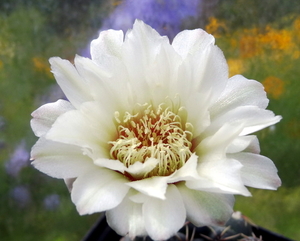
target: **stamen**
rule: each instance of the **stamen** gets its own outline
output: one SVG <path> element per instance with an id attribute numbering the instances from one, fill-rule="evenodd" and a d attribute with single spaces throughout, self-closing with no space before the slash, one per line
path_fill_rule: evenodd
<path id="1" fill-rule="evenodd" d="M 118 138 L 114 141 L 109 142 L 112 146 L 110 153 L 111 157 L 124 163 L 125 166 L 128 167 L 138 161 L 143 163 L 149 158 L 155 158 L 159 160 L 158 164 L 151 172 L 147 173 L 145 177 L 158 176 L 166 176 L 171 174 L 184 165 L 191 155 L 191 151 L 193 134 L 192 133 L 193 127 L 191 123 L 181 121 L 187 117 L 181 118 L 178 112 L 181 112 L 178 107 L 177 112 L 171 110 L 173 109 L 165 106 L 165 104 L 161 104 L 156 108 L 149 104 L 145 104 L 143 105 L 139 105 L 140 110 L 136 114 L 127 112 L 121 118 L 119 112 L 115 112 L 115 118 L 118 125 Z"/>

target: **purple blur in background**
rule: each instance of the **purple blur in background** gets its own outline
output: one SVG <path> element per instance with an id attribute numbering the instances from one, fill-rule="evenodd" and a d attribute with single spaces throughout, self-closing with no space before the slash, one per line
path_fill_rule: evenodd
<path id="1" fill-rule="evenodd" d="M 171 41 L 174 38 L 176 34 L 186 27 L 184 23 L 197 19 L 199 13 L 202 0 L 167 0 L 169 1 L 161 0 L 124 0 L 118 5 L 104 21 L 100 30 L 101 31 L 109 29 L 122 30 L 125 32 L 132 27 L 135 19 L 140 19 L 160 33 L 160 35 L 167 35 Z M 90 57 L 90 48 L 89 45 L 81 52 L 81 56 Z"/>

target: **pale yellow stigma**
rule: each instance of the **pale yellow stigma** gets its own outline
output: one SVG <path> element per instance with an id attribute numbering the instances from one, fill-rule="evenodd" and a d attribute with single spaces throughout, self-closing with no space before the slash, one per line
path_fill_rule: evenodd
<path id="1" fill-rule="evenodd" d="M 147 173 L 145 177 L 157 176 L 166 176 L 171 174 L 178 169 L 183 166 L 192 154 L 191 150 L 192 130 L 192 125 L 184 121 L 186 119 L 180 116 L 182 108 L 176 109 L 176 111 L 172 110 L 169 108 L 164 108 L 162 103 L 159 107 L 155 108 L 148 104 L 140 106 L 138 113 L 130 113 L 126 112 L 122 117 L 119 112 L 115 112 L 115 117 L 118 127 L 118 138 L 114 141 L 108 142 L 113 145 L 110 151 L 111 158 L 121 161 L 127 167 L 128 167 L 138 161 L 143 163 L 150 157 L 155 158 L 160 161 L 155 168 L 149 173 Z"/>

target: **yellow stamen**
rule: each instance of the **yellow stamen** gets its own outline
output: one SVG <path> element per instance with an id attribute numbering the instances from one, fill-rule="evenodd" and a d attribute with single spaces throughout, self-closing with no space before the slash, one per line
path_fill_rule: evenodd
<path id="1" fill-rule="evenodd" d="M 188 160 L 192 153 L 191 150 L 192 131 L 193 127 L 191 123 L 181 121 L 187 118 L 181 118 L 180 115 L 184 108 L 179 108 L 175 111 L 168 108 L 164 108 L 164 103 L 155 108 L 149 104 L 140 105 L 140 110 L 134 114 L 127 112 L 122 116 L 117 111 L 115 115 L 118 131 L 118 138 L 114 141 L 109 142 L 112 146 L 110 153 L 111 157 L 120 161 L 127 167 L 128 167 L 138 161 L 144 163 L 149 157 L 159 159 L 158 165 L 149 173 L 147 173 L 145 177 L 157 176 L 164 176 L 169 175 L 184 165 L 184 163 Z"/>

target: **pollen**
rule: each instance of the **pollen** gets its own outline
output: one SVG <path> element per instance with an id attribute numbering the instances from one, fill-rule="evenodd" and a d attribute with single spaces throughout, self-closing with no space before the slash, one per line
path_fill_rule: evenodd
<path id="1" fill-rule="evenodd" d="M 164 103 L 155 108 L 149 104 L 139 105 L 138 111 L 134 113 L 125 112 L 122 116 L 119 112 L 115 113 L 116 124 L 118 132 L 117 140 L 108 142 L 112 145 L 110 152 L 111 158 L 119 160 L 127 167 L 137 162 L 143 163 L 149 158 L 154 158 L 159 161 L 156 167 L 151 171 L 145 175 L 145 178 L 153 176 L 166 176 L 171 174 L 183 166 L 192 154 L 191 150 L 193 134 L 193 127 L 191 123 L 186 122 L 186 118 L 184 108 L 178 108 L 174 111 L 174 107 L 165 107 Z"/>

